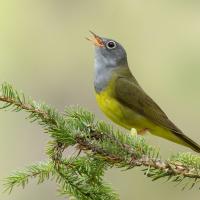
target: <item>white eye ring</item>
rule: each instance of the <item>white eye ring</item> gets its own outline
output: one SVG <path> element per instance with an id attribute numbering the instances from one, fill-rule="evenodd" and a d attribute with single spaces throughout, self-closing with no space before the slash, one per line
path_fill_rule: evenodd
<path id="1" fill-rule="evenodd" d="M 112 41 L 108 41 L 106 44 L 106 47 L 109 49 L 113 49 L 117 47 L 117 46 L 116 42 L 115 42 L 111 40 Z"/>

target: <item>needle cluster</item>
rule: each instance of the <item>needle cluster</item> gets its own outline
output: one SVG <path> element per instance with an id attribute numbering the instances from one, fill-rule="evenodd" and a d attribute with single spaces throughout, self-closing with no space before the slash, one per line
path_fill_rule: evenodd
<path id="1" fill-rule="evenodd" d="M 25 118 L 32 122 L 36 122 L 43 127 L 44 132 L 50 136 L 50 140 L 46 148 L 47 160 L 27 167 L 23 170 L 17 171 L 6 178 L 4 184 L 5 190 L 11 192 L 14 187 L 19 186 L 25 187 L 30 178 L 37 178 L 39 184 L 49 179 L 58 183 L 58 192 L 63 195 L 79 200 L 119 200 L 119 196 L 114 192 L 110 185 L 103 180 L 104 172 L 110 168 L 116 167 L 124 170 L 128 170 L 134 168 L 139 167 L 144 171 L 144 175 L 151 178 L 154 181 L 162 178 L 168 181 L 179 183 L 185 183 L 183 187 L 192 188 L 200 182 L 200 156 L 189 153 L 179 153 L 166 160 L 162 159 L 157 149 L 147 144 L 142 136 L 128 134 L 115 129 L 111 126 L 102 121 L 95 120 L 95 115 L 79 107 L 67 107 L 63 113 L 60 112 L 44 103 L 38 103 L 30 98 L 26 98 L 22 92 L 19 92 L 10 85 L 5 82 L 0 89 L 0 97 L 1 109 L 15 111 L 15 112 L 24 111 L 29 115 Z M 72 146 L 78 151 L 76 155 L 65 156 L 64 151 Z"/>

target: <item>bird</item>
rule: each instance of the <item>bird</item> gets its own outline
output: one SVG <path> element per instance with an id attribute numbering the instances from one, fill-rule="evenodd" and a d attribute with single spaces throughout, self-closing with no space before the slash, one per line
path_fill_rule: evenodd
<path id="1" fill-rule="evenodd" d="M 129 130 L 133 128 L 136 129 L 138 135 L 143 135 L 148 132 L 152 134 L 184 146 L 188 147 L 196 152 L 200 153 L 200 145 L 198 144 L 183 133 L 168 117 L 152 98 L 145 92 L 131 72 L 128 64 L 126 51 L 122 45 L 115 40 L 102 37 L 91 31 L 92 37 L 86 38 L 94 44 L 95 48 L 94 80 L 94 87 L 96 95 L 96 98 L 98 105 L 105 115 L 115 123 Z"/>

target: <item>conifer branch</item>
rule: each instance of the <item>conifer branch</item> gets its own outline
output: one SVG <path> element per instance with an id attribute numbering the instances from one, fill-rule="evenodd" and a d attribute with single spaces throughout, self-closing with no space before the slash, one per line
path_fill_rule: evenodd
<path id="1" fill-rule="evenodd" d="M 49 179 L 51 173 L 53 173 L 53 166 L 51 162 L 48 162 L 44 163 L 38 163 L 34 165 L 27 167 L 25 170 L 21 171 L 17 171 L 5 179 L 4 189 L 10 193 L 15 186 L 20 186 L 20 185 L 24 188 L 25 186 L 28 182 L 30 178 L 38 178 L 38 184 L 43 182 L 48 179 Z"/>
<path id="2" fill-rule="evenodd" d="M 60 113 L 44 103 L 37 103 L 31 99 L 26 100 L 24 94 L 16 90 L 10 85 L 6 83 L 1 87 L 0 101 L 2 105 L 1 109 L 9 109 L 17 112 L 23 110 L 28 113 L 28 118 L 31 123 L 35 121 L 44 128 L 44 132 L 50 135 L 52 141 L 48 143 L 47 150 L 48 162 L 36 164 L 27 168 L 23 171 L 18 171 L 13 175 L 9 176 L 6 180 L 5 185 L 6 190 L 11 191 L 13 187 L 21 185 L 24 187 L 28 182 L 29 178 L 38 177 L 38 184 L 51 177 L 58 183 L 60 193 L 65 195 L 72 196 L 79 200 L 91 199 L 100 200 L 104 199 L 115 200 L 119 198 L 103 180 L 104 173 L 108 168 L 115 167 L 126 169 L 130 169 L 136 167 L 141 167 L 145 175 L 155 180 L 163 178 L 173 182 L 181 182 L 186 179 L 186 184 L 189 188 L 195 186 L 200 180 L 200 156 L 189 153 L 179 153 L 166 160 L 162 160 L 158 150 L 146 143 L 143 137 L 139 136 L 134 136 L 130 134 L 123 133 L 118 130 L 114 130 L 111 126 L 101 121 L 95 121 L 94 115 L 87 111 L 79 107 L 67 107 L 64 113 Z M 76 156 L 69 158 L 64 158 L 63 151 L 71 146 L 73 146 L 80 151 Z M 81 150 L 85 154 L 79 154 Z"/>

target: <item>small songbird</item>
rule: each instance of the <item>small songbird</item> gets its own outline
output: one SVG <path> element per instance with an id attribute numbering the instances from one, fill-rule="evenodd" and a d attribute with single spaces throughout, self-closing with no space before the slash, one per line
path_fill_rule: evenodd
<path id="1" fill-rule="evenodd" d="M 92 32 L 93 37 L 92 39 L 86 38 L 91 41 L 92 41 L 95 46 L 95 72 L 94 85 L 96 93 L 96 98 L 100 108 L 111 120 L 125 128 L 130 130 L 134 127 L 136 129 L 138 134 L 142 134 L 148 131 L 152 134 L 188 147 L 199 153 L 200 151 L 200 146 L 195 142 L 184 134 L 167 116 L 155 102 L 146 94 L 130 71 L 127 60 L 127 55 L 125 49 L 119 43 L 114 40 L 101 37 Z"/>

